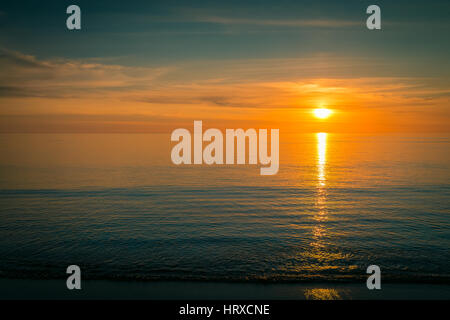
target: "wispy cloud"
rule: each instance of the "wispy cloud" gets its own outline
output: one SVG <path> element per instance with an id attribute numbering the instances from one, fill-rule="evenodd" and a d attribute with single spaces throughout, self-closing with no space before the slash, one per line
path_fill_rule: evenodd
<path id="1" fill-rule="evenodd" d="M 342 20 L 324 19 L 298 19 L 294 20 L 276 19 L 261 19 L 239 18 L 226 17 L 214 16 L 206 16 L 202 17 L 197 17 L 195 21 L 221 24 L 230 25 L 246 25 L 267 26 L 290 27 L 333 27 L 331 28 L 358 26 L 362 25 L 361 21 Z"/>
<path id="2" fill-rule="evenodd" d="M 211 61 L 202 63 L 188 62 L 156 68 L 127 66 L 88 61 L 62 59 L 40 60 L 33 56 L 3 49 L 0 53 L 0 66 L 3 72 L 0 81 L 0 97 L 77 98 L 81 99 L 104 98 L 106 93 L 111 97 L 117 97 L 123 100 L 136 101 L 154 105 L 189 105 L 196 104 L 235 108 L 301 108 L 324 96 L 339 98 L 350 94 L 362 100 L 366 97 L 390 97 L 392 101 L 402 97 L 405 103 L 427 102 L 431 98 L 446 98 L 449 93 L 448 85 L 430 82 L 427 78 L 382 76 L 378 75 L 369 76 L 363 72 L 366 64 L 377 69 L 377 62 L 328 56 L 293 59 L 269 59 L 218 61 Z M 356 67 L 360 71 L 355 75 Z"/>
<path id="3" fill-rule="evenodd" d="M 120 123 L 133 132 L 134 124 L 144 131 L 144 123 L 152 123 L 159 128 L 190 121 L 194 118 L 222 121 L 238 121 L 243 118 L 286 122 L 299 120 L 292 117 L 292 112 L 303 112 L 321 105 L 343 112 L 366 113 L 375 112 L 390 113 L 394 110 L 407 111 L 419 118 L 426 111 L 427 116 L 434 114 L 444 119 L 449 116 L 444 110 L 450 103 L 450 90 L 447 83 L 431 78 L 385 76 L 361 72 L 368 66 L 380 69 L 380 65 L 372 61 L 327 56 L 293 59 L 242 60 L 187 62 L 157 68 L 137 67 L 109 64 L 100 60 L 41 59 L 14 51 L 2 50 L 0 54 L 0 67 L 3 72 L 0 78 L 0 99 L 2 106 L 0 113 L 5 120 L 0 125 L 10 129 L 15 121 L 23 127 L 42 128 L 46 127 L 61 128 L 63 123 L 70 123 L 71 128 L 90 128 L 94 131 Z"/>
<path id="4" fill-rule="evenodd" d="M 38 60 L 36 57 L 4 49 L 0 49 L 0 66 L 2 73 L 0 80 L 0 96 L 5 97 L 11 96 L 16 97 L 44 97 L 61 98 L 87 96 L 104 93 L 106 91 L 116 92 L 121 91 L 127 91 L 147 86 L 158 77 L 167 72 L 166 68 L 131 67 L 78 60 L 61 59 L 45 60 Z"/>

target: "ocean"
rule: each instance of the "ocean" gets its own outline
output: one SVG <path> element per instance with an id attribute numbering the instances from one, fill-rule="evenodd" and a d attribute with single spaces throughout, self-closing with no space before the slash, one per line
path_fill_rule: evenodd
<path id="1" fill-rule="evenodd" d="M 169 134 L 0 134 L 0 278 L 54 279 L 65 278 L 67 265 L 79 264 L 85 279 L 136 280 L 189 280 L 255 282 L 360 282 L 367 278 L 366 270 L 369 265 L 379 265 L 385 282 L 450 284 L 450 135 L 352 134 L 284 134 L 280 131 L 280 167 L 277 176 L 260 176 L 259 165 L 209 166 L 205 165 L 175 166 L 170 159 L 171 142 Z"/>

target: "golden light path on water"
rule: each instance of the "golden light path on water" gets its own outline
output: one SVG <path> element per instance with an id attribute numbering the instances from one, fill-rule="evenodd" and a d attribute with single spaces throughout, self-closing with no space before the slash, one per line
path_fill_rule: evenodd
<path id="1" fill-rule="evenodd" d="M 327 174 L 326 170 L 327 166 L 327 145 L 328 133 L 320 132 L 322 133 L 316 133 L 317 145 L 317 161 L 316 165 L 317 169 L 317 193 L 316 204 L 318 211 L 314 218 L 317 223 L 313 230 L 313 237 L 315 241 L 311 243 L 312 250 L 310 254 L 319 261 L 326 261 L 325 266 L 323 265 L 320 267 L 327 267 L 327 260 L 334 257 L 327 252 L 323 239 L 327 234 L 327 230 L 323 223 L 327 220 L 326 194 L 327 178 Z M 304 291 L 305 298 L 313 300 L 328 300 L 341 299 L 339 292 L 335 289 L 331 288 L 311 288 Z"/>
<path id="2" fill-rule="evenodd" d="M 326 161 L 327 139 L 327 135 L 329 134 L 321 132 L 323 133 L 317 133 L 317 158 L 318 178 L 319 186 L 324 187 L 326 183 L 325 170 Z"/>
<path id="3" fill-rule="evenodd" d="M 327 153 L 327 142 L 328 134 L 322 132 L 316 134 L 317 140 L 317 200 L 317 204 L 319 211 L 319 216 L 315 218 L 319 221 L 323 221 L 325 217 L 326 213 L 326 187 L 327 179 L 326 175 Z"/>

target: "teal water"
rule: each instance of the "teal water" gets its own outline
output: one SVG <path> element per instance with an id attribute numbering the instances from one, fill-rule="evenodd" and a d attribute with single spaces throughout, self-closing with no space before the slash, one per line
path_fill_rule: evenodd
<path id="1" fill-rule="evenodd" d="M 79 265 L 88 279 L 271 281 L 357 281 L 367 278 L 365 271 L 370 264 L 380 265 L 384 280 L 412 283 L 421 282 L 450 283 L 450 180 L 449 137 L 384 135 L 373 136 L 319 135 L 280 136 L 280 172 L 275 177 L 260 176 L 258 166 L 173 166 L 170 161 L 170 138 L 166 135 L 0 135 L 0 145 L 3 155 L 0 166 L 0 278 L 65 278 L 65 268 L 71 264 Z"/>

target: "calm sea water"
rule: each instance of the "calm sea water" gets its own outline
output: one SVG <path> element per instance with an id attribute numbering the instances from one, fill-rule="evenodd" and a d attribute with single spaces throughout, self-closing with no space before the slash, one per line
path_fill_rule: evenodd
<path id="1" fill-rule="evenodd" d="M 84 277 L 95 279 L 167 279 L 311 281 L 358 280 L 365 277 L 367 265 L 375 264 L 381 267 L 383 279 L 411 282 L 430 281 L 450 284 L 450 138 L 446 136 L 357 135 L 320 134 L 298 135 L 280 135 L 280 170 L 277 176 L 259 176 L 259 166 L 173 166 L 170 160 L 170 135 L 78 134 L 2 134 L 0 142 L 0 277 L 53 278 L 66 277 L 65 268 L 71 264 L 80 265 Z"/>

